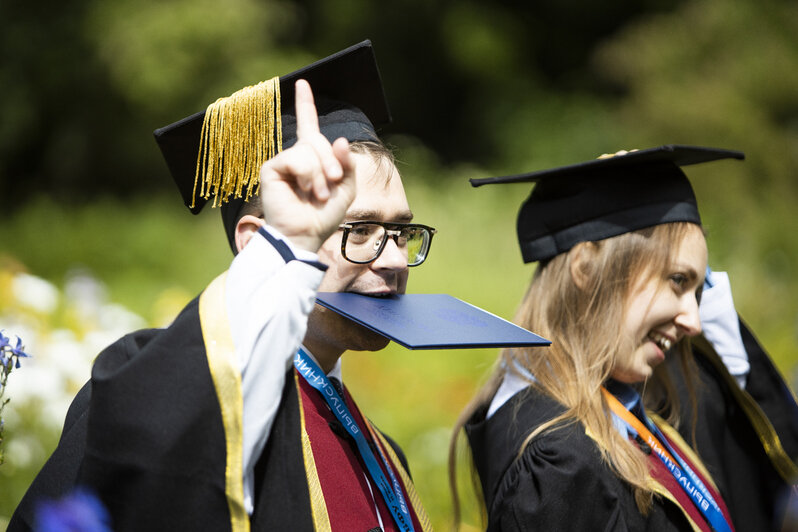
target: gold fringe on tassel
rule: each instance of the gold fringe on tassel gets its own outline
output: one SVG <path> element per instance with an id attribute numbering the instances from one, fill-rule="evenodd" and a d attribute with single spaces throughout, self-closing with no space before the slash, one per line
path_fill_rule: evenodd
<path id="1" fill-rule="evenodd" d="M 258 85 L 246 87 L 225 98 L 221 98 L 208 106 L 203 121 L 191 207 L 193 208 L 199 184 L 201 197 L 207 200 L 214 195 L 213 207 L 228 201 L 230 195 L 239 198 L 243 196 L 246 200 L 258 193 L 260 168 L 264 163 L 282 150 L 282 133 L 279 77 L 275 77 Z"/>

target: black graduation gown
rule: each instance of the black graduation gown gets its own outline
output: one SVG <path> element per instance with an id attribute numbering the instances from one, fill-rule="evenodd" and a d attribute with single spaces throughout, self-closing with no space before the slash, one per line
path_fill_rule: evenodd
<path id="1" fill-rule="evenodd" d="M 692 343 L 701 383 L 697 391 L 698 414 L 695 432 L 697 450 L 716 483 L 728 507 L 737 532 L 764 532 L 781 530 L 785 507 L 791 484 L 795 485 L 798 459 L 798 410 L 793 396 L 767 354 L 747 327 L 741 322 L 741 332 L 751 368 L 745 390 L 741 390 L 709 342 L 704 337 L 696 337 Z M 691 415 L 688 396 L 676 357 L 667 357 L 670 373 L 680 391 L 682 411 L 679 430 L 686 441 L 692 441 Z"/>
<path id="2" fill-rule="evenodd" d="M 536 427 L 563 412 L 563 406 L 531 386 L 515 395 L 486 420 L 487 404 L 478 410 L 467 423 L 465 428 L 479 476 L 488 513 L 488 531 L 618 531 L 690 531 L 692 527 L 680 508 L 669 500 L 657 496 L 649 516 L 643 516 L 636 506 L 633 493 L 629 486 L 615 475 L 602 460 L 597 444 L 585 432 L 583 425 L 574 423 L 538 437 L 527 446 L 518 461 L 516 456 L 525 437 Z"/>
<path id="3" fill-rule="evenodd" d="M 57 497 L 69 492 L 77 484 L 96 490 L 113 517 L 115 530 L 186 528 L 224 530 L 231 520 L 224 512 L 205 512 L 203 508 L 226 508 L 224 484 L 224 462 L 213 457 L 225 450 L 224 432 L 203 345 L 198 313 L 198 302 L 195 298 L 168 329 L 144 330 L 127 335 L 104 350 L 94 362 L 91 381 L 80 392 L 70 408 L 59 445 L 36 478 L 12 517 L 8 530 L 24 530 L 32 526 L 36 502 L 43 497 Z M 203 445 L 191 445 L 192 440 Z"/>
<path id="4" fill-rule="evenodd" d="M 169 328 L 144 330 L 127 335 L 103 351 L 94 363 L 91 380 L 77 395 L 68 412 L 59 444 L 32 484 L 11 519 L 8 530 L 13 532 L 32 529 L 36 504 L 43 498 L 58 498 L 80 484 L 94 490 L 111 513 L 115 532 L 150 530 L 231 530 L 231 514 L 225 484 L 226 433 L 206 354 L 197 298 L 190 302 Z M 249 521 L 252 530 L 313 530 L 310 499 L 301 450 L 298 393 L 290 370 L 269 440 L 256 466 L 255 510 Z M 402 462 L 407 467 L 400 449 L 390 442 Z"/>

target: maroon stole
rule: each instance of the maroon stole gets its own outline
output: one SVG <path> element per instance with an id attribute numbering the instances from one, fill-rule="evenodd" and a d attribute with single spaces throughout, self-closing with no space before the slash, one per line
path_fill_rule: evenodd
<path id="1" fill-rule="evenodd" d="M 657 482 L 675 499 L 678 505 L 690 520 L 692 525 L 702 531 L 713 532 L 713 530 L 690 498 L 681 487 L 678 482 L 659 458 L 652 452 L 647 456 L 652 477 Z M 717 503 L 730 526 L 734 529 L 725 502 L 715 487 L 713 481 L 705 475 L 705 469 L 703 463 L 698 463 L 694 460 L 692 451 L 686 450 L 686 444 L 669 425 L 656 416 L 650 416 L 659 428 L 668 443 L 678 452 L 680 456 L 700 479 Z"/>
<path id="2" fill-rule="evenodd" d="M 354 444 L 343 428 L 337 429 L 339 423 L 319 392 L 311 386 L 302 378 L 296 378 L 299 384 L 303 423 L 308 436 L 322 497 L 329 517 L 330 530 L 337 531 L 367 532 L 380 526 L 376 513 L 375 502 L 379 508 L 383 529 L 387 531 L 399 531 L 378 489 L 372 482 L 371 490 L 366 479 L 368 472 L 362 464 Z M 365 420 L 347 390 L 343 390 L 345 401 L 360 428 L 369 442 L 378 446 L 392 465 L 393 472 L 397 479 L 409 479 L 400 462 L 394 458 L 393 450 L 381 439 Z M 409 505 L 415 531 L 427 530 L 429 526 L 426 518 L 417 504 L 418 500 L 412 487 L 409 495 L 407 483 L 400 481 L 405 498 Z M 420 520 L 424 521 L 427 527 L 422 527 Z"/>

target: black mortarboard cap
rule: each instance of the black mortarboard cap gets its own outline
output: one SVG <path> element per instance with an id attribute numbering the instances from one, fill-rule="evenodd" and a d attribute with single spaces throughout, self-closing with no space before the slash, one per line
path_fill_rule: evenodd
<path id="1" fill-rule="evenodd" d="M 738 151 L 682 145 L 666 145 L 650 149 L 622 152 L 577 164 L 524 174 L 469 180 L 474 187 L 494 183 L 536 182 L 531 194 L 522 205 L 517 218 L 517 232 L 524 262 L 544 261 L 569 250 L 579 242 L 600 240 L 644 228 L 670 222 L 689 222 L 701 224 L 695 195 L 689 181 L 680 167 L 727 158 L 744 159 L 744 154 Z"/>
<path id="2" fill-rule="evenodd" d="M 287 149 L 296 142 L 296 123 L 294 99 L 294 83 L 299 79 L 306 79 L 312 88 L 319 116 L 320 130 L 331 142 L 340 137 L 353 141 L 378 140 L 376 128 L 389 123 L 391 119 L 371 42 L 367 40 L 279 78 L 280 104 L 282 125 L 282 149 Z M 207 111 L 203 111 L 156 130 L 154 135 L 185 204 L 195 214 L 199 213 L 210 198 L 200 197 L 200 187 L 195 185 L 203 125 Z M 234 237 L 235 223 L 245 198 L 237 194 L 228 194 L 215 199 L 222 204 L 222 218 L 231 247 L 235 253 Z M 277 139 L 278 131 L 271 134 Z"/>

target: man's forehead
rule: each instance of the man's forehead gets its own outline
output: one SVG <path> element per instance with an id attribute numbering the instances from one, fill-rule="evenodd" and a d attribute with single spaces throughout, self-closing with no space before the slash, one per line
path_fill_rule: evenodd
<path id="1" fill-rule="evenodd" d="M 368 220 L 402 222 L 409 222 L 413 218 L 399 173 L 392 161 L 385 157 L 375 157 L 371 154 L 354 154 L 356 161 L 356 197 L 347 212 L 346 217 L 348 221 Z"/>
<path id="2" fill-rule="evenodd" d="M 351 152 L 351 156 L 354 160 L 358 187 L 367 187 L 374 186 L 387 188 L 394 179 L 400 179 L 398 169 L 391 158 L 380 153 L 368 152 Z"/>

